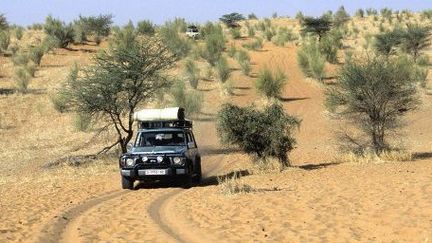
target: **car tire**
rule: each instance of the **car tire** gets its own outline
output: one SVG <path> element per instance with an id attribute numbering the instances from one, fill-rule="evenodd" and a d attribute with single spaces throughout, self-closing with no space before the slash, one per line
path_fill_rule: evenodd
<path id="1" fill-rule="evenodd" d="M 196 165 L 195 174 L 194 179 L 193 177 L 193 182 L 197 184 L 201 183 L 202 178 L 201 161 L 198 161 Z"/>
<path id="2" fill-rule="evenodd" d="M 122 189 L 124 189 L 133 190 L 134 188 L 134 180 L 131 179 L 126 177 L 122 176 L 122 180 L 121 181 L 122 185 Z"/>
<path id="3" fill-rule="evenodd" d="M 182 188 L 186 189 L 190 189 L 192 186 L 192 176 L 185 176 L 182 181 Z"/>

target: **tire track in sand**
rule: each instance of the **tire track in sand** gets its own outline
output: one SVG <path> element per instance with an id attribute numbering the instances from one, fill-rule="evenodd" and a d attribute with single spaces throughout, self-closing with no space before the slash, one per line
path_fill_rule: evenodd
<path id="1" fill-rule="evenodd" d="M 77 219 L 87 211 L 96 206 L 118 197 L 126 194 L 131 191 L 121 191 L 115 190 L 103 195 L 96 198 L 90 199 L 81 204 L 71 208 L 66 211 L 59 216 L 57 216 L 57 220 L 53 223 L 46 225 L 38 238 L 37 242 L 77 242 L 78 240 L 77 223 Z"/>
<path id="2" fill-rule="evenodd" d="M 175 241 L 183 243 L 190 242 L 201 242 L 206 239 L 205 235 L 201 234 L 195 230 L 191 230 L 191 227 L 187 227 L 182 223 L 180 223 L 177 217 L 174 223 L 174 220 L 170 220 L 170 212 L 169 207 L 181 193 L 187 190 L 178 189 L 177 190 L 164 194 L 156 199 L 149 205 L 148 209 L 148 213 L 154 222 L 167 234 L 172 237 Z M 214 174 L 219 168 L 218 161 L 220 161 L 223 156 L 213 156 L 215 157 L 208 161 L 211 162 L 206 166 L 207 170 L 204 174 L 203 180 L 209 179 L 209 177 L 214 176 Z M 181 231 L 178 229 L 186 229 L 186 230 Z"/>

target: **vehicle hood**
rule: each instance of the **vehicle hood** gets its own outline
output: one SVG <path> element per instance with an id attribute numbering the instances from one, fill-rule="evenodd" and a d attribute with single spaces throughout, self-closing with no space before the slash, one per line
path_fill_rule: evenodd
<path id="1" fill-rule="evenodd" d="M 181 154 L 185 152 L 186 152 L 187 148 L 186 146 L 155 146 L 151 147 L 136 147 L 132 149 L 131 153 L 134 154 Z"/>

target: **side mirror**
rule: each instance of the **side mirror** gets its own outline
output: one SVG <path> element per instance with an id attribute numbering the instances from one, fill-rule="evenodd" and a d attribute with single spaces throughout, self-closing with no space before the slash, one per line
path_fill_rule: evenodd
<path id="1" fill-rule="evenodd" d="M 194 142 L 190 142 L 187 144 L 188 148 L 195 148 L 195 143 Z"/>
<path id="2" fill-rule="evenodd" d="M 132 150 L 133 146 L 133 144 L 129 143 L 128 143 L 126 147 L 127 151 L 130 152 Z"/>

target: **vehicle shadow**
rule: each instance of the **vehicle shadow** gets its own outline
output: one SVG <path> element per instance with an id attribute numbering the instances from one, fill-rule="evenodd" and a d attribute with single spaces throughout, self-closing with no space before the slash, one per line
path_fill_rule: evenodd
<path id="1" fill-rule="evenodd" d="M 230 178 L 237 177 L 237 178 L 251 175 L 249 171 L 247 170 L 237 170 L 239 171 L 235 171 L 222 175 L 218 175 L 206 176 L 204 177 L 199 185 L 195 185 L 198 187 L 203 187 L 215 185 L 217 185 L 220 183 L 217 181 L 223 181 Z"/>

